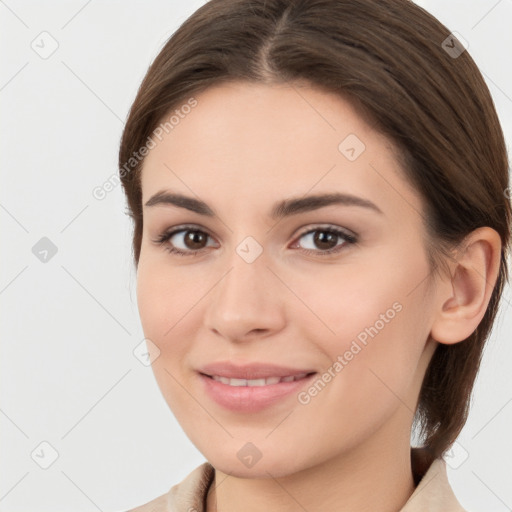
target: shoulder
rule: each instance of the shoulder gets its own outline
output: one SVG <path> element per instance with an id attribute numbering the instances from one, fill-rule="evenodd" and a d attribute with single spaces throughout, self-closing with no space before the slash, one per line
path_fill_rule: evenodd
<path id="1" fill-rule="evenodd" d="M 154 499 L 147 503 L 131 509 L 125 512 L 162 512 L 168 510 L 167 505 L 167 499 L 168 493 L 160 496 Z"/>
<path id="2" fill-rule="evenodd" d="M 448 480 L 445 460 L 441 458 L 437 458 L 431 462 L 426 471 L 421 477 L 414 491 L 400 512 L 423 512 L 427 510 L 449 512 L 468 512 L 458 501 Z"/>
<path id="3" fill-rule="evenodd" d="M 207 492 L 213 480 L 214 474 L 214 468 L 210 463 L 206 462 L 197 467 L 180 482 L 172 486 L 168 492 L 142 505 L 125 512 L 176 512 L 184 510 L 194 509 L 198 512 L 204 512 L 204 505 Z"/>

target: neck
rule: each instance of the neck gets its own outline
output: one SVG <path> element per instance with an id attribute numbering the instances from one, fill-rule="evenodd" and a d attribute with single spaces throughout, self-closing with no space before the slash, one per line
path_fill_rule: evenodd
<path id="1" fill-rule="evenodd" d="M 300 510 L 321 510 L 325 512 L 366 512 L 378 510 L 382 512 L 394 512 L 401 510 L 415 489 L 411 461 L 411 453 L 408 438 L 405 444 L 401 438 L 401 445 L 382 443 L 370 443 L 353 451 L 284 477 L 251 479 L 234 477 L 215 470 L 215 477 L 207 497 L 207 512 L 232 512 L 242 510 L 246 512 L 254 512 L 264 510 L 270 512 L 288 512 Z"/>

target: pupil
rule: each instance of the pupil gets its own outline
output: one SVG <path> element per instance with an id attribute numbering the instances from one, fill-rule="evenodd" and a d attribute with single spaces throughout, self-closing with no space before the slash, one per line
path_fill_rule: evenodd
<path id="1" fill-rule="evenodd" d="M 200 249 L 201 247 L 201 239 L 204 238 L 204 234 L 197 231 L 189 231 L 186 237 L 185 238 L 185 242 L 187 246 L 191 249 Z M 193 245 L 195 244 L 199 244 L 199 247 Z"/>
<path id="2" fill-rule="evenodd" d="M 314 238 L 315 244 L 321 248 L 328 249 L 333 248 L 336 244 L 337 240 L 337 236 L 333 233 L 328 232 L 324 231 L 321 231 L 316 234 Z M 327 246 L 324 245 L 327 244 Z"/>

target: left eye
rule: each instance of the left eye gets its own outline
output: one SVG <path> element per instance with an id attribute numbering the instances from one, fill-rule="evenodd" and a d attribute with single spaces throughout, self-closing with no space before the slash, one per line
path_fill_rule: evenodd
<path id="1" fill-rule="evenodd" d="M 339 229 L 331 227 L 325 228 L 317 228 L 310 230 L 299 237 L 299 240 L 304 239 L 312 245 L 322 250 L 307 248 L 303 249 L 306 253 L 329 254 L 333 252 L 338 252 L 344 246 L 348 244 L 353 244 L 357 242 L 357 240 L 355 236 Z M 340 238 L 343 240 L 341 244 L 337 243 Z"/>
<path id="2" fill-rule="evenodd" d="M 183 256 L 191 256 L 200 252 L 208 246 L 203 244 L 212 238 L 208 233 L 199 229 L 190 227 L 183 227 L 169 232 L 165 232 L 157 238 L 154 242 L 162 246 L 171 253 Z M 312 248 L 302 248 L 302 253 L 324 255 L 340 251 L 346 244 L 355 244 L 357 240 L 356 236 L 352 234 L 333 227 L 325 227 L 312 229 L 299 236 L 297 240 L 305 239 L 310 245 L 317 246 Z M 338 243 L 341 237 L 343 243 Z M 296 242 L 292 247 L 298 246 Z"/>

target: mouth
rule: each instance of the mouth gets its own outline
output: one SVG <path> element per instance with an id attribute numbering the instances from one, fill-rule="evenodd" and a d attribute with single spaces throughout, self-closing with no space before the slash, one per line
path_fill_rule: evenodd
<path id="1" fill-rule="evenodd" d="M 281 403 L 285 403 L 311 383 L 318 371 L 297 372 L 293 375 L 272 375 L 264 377 L 254 378 L 230 377 L 225 375 L 198 373 L 203 390 L 206 396 L 224 409 L 236 413 L 252 414 L 271 409 Z"/>
<path id="2" fill-rule="evenodd" d="M 304 372 L 299 374 L 280 377 L 281 376 L 272 376 L 265 378 L 250 379 L 236 378 L 232 378 L 216 375 L 201 374 L 206 377 L 221 383 L 224 384 L 235 387 L 240 387 L 244 386 L 253 387 L 269 386 L 278 384 L 280 383 L 297 381 L 304 379 L 316 373 L 317 372 Z"/>

